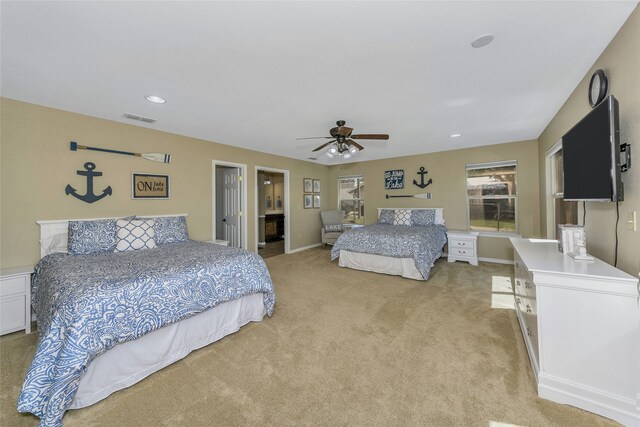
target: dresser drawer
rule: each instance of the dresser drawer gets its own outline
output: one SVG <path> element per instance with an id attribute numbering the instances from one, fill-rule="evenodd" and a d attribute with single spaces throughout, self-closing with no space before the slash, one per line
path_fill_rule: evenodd
<path id="1" fill-rule="evenodd" d="M 19 276 L 0 279 L 0 297 L 8 296 L 16 294 L 25 294 L 28 284 L 28 276 Z"/>
<path id="2" fill-rule="evenodd" d="M 450 239 L 448 243 L 449 245 L 450 250 L 456 249 L 459 248 L 464 249 L 468 249 L 472 251 L 474 251 L 475 246 L 475 242 L 472 240 L 466 240 Z"/>

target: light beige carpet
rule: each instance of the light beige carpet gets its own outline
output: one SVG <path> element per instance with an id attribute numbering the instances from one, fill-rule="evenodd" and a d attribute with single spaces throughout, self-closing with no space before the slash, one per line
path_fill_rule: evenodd
<path id="1" fill-rule="evenodd" d="M 507 280 L 513 269 L 509 266 L 481 263 L 477 268 L 464 263 L 448 264 L 444 259 L 437 262 L 427 283 L 340 268 L 329 260 L 329 250 L 315 249 L 266 259 L 276 287 L 277 300 L 275 314 L 201 350 L 93 406 L 68 412 L 64 419 L 65 426 L 183 426 L 206 425 L 234 426 L 251 425 L 307 426 L 500 426 L 507 424 L 534 426 L 602 426 L 616 423 L 584 411 L 538 398 L 525 348 L 513 309 L 503 308 L 510 299 Z M 33 354 L 37 334 L 16 333 L 0 339 L 0 426 L 35 426 L 37 418 L 15 412 L 15 402 L 21 382 Z"/>

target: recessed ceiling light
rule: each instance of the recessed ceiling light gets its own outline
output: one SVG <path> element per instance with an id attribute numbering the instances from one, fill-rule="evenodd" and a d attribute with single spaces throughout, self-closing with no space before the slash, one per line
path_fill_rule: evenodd
<path id="1" fill-rule="evenodd" d="M 485 46 L 489 44 L 494 40 L 494 36 L 491 34 L 487 34 L 480 36 L 471 42 L 471 46 L 475 48 L 480 48 Z"/>
<path id="2" fill-rule="evenodd" d="M 462 136 L 462 134 L 458 133 L 453 133 L 455 134 L 451 134 L 450 137 L 453 138 L 457 138 Z"/>
<path id="3" fill-rule="evenodd" d="M 162 104 L 166 103 L 166 100 L 158 96 L 150 95 L 146 96 L 145 95 L 145 99 L 153 103 Z"/>

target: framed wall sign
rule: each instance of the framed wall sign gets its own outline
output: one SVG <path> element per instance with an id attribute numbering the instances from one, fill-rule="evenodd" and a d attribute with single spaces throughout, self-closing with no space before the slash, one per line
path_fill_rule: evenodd
<path id="1" fill-rule="evenodd" d="M 132 173 L 132 199 L 170 199 L 169 182 L 169 175 L 150 174 L 140 173 Z"/>
<path id="2" fill-rule="evenodd" d="M 313 208 L 320 208 L 320 195 L 318 194 L 314 194 L 313 197 Z"/>
<path id="3" fill-rule="evenodd" d="M 404 170 L 388 170 L 390 171 L 385 171 L 384 175 L 385 181 L 385 190 L 394 189 L 404 189 Z"/>
<path id="4" fill-rule="evenodd" d="M 320 193 L 320 180 L 317 179 L 313 179 L 313 192 L 316 193 Z"/>

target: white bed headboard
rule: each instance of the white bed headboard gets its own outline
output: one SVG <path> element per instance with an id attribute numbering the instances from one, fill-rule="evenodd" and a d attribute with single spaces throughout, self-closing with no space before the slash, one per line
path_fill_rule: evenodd
<path id="1" fill-rule="evenodd" d="M 124 217 L 106 217 L 102 218 L 69 219 L 61 220 L 52 220 L 36 221 L 40 228 L 40 254 L 41 258 L 53 252 L 67 252 L 68 232 L 68 226 L 70 221 L 89 221 L 111 219 L 119 219 Z M 136 218 L 173 217 L 176 216 L 186 216 L 189 214 L 173 214 L 169 215 L 150 215 L 136 216 Z"/>
<path id="2" fill-rule="evenodd" d="M 394 208 L 388 207 L 390 208 L 377 208 L 378 213 L 378 217 L 379 217 L 382 210 L 385 209 L 393 210 L 397 209 L 416 210 L 434 210 L 435 212 L 435 220 L 436 224 L 440 224 L 444 225 L 445 223 L 444 217 L 443 214 L 443 208 L 403 208 L 397 207 L 399 208 L 393 207 Z"/>

